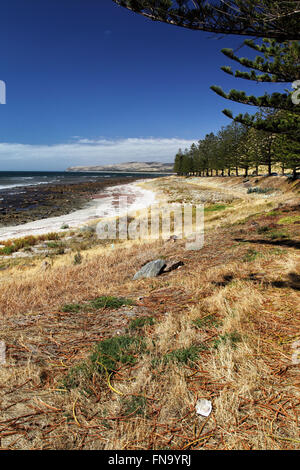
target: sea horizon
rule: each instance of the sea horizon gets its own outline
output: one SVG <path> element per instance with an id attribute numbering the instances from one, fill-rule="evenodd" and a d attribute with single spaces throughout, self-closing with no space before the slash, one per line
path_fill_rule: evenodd
<path id="1" fill-rule="evenodd" d="M 166 176 L 171 173 L 147 172 L 134 172 L 112 171 L 84 171 L 52 170 L 48 171 L 40 170 L 22 170 L 12 171 L 6 170 L 4 171 L 0 171 L 0 191 L 12 188 L 18 188 L 43 184 L 51 184 L 78 183 L 88 181 L 96 181 L 97 179 L 112 178 L 120 178 L 120 176 L 125 178 L 139 175 L 140 179 L 163 176 Z"/>

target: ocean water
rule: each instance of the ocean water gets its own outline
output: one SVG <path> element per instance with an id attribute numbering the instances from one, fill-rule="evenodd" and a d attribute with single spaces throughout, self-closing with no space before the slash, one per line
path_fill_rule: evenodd
<path id="1" fill-rule="evenodd" d="M 102 172 L 67 172 L 63 171 L 59 172 L 47 172 L 37 171 L 33 172 L 25 171 L 0 171 L 0 190 L 8 190 L 11 188 L 15 188 L 33 185 L 49 184 L 62 184 L 95 181 L 110 178 L 124 178 L 128 177 L 149 178 L 164 176 L 167 174 L 149 173 L 140 173 Z"/>

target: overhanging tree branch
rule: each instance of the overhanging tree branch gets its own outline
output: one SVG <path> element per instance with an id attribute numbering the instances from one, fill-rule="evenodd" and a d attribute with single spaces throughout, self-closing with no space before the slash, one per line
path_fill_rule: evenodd
<path id="1" fill-rule="evenodd" d="M 112 0 L 117 4 L 150 19 L 194 30 L 198 30 L 222 34 L 231 34 L 258 37 L 264 37 L 275 38 L 279 41 L 300 39 L 300 1 L 296 0 L 284 1 L 262 0 L 151 0 Z"/>

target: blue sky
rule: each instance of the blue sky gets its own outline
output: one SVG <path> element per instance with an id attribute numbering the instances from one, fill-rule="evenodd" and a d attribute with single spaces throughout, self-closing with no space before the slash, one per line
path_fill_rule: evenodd
<path id="1" fill-rule="evenodd" d="M 124 161 L 172 161 L 178 147 L 184 148 L 231 121 L 220 112 L 227 107 L 236 113 L 242 111 L 255 112 L 255 108 L 241 106 L 223 99 L 209 89 L 212 84 L 220 85 L 226 90 L 236 88 L 262 95 L 266 89 L 276 91 L 279 87 L 260 85 L 232 78 L 220 70 L 221 65 L 234 65 L 219 51 L 224 47 L 240 48 L 244 38 L 233 36 L 221 36 L 189 30 L 151 21 L 118 6 L 110 0 L 11 0 L 1 7 L 0 50 L 0 79 L 6 82 L 7 103 L 0 106 L 0 170 L 63 170 L 70 165 L 106 164 Z M 249 56 L 249 50 L 242 48 L 237 54 Z"/>

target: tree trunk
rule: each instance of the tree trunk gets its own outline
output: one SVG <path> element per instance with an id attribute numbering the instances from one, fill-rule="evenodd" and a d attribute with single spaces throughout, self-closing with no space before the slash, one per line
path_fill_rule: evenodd
<path id="1" fill-rule="evenodd" d="M 268 163 L 268 175 L 270 176 L 272 172 L 272 168 L 270 163 Z"/>

